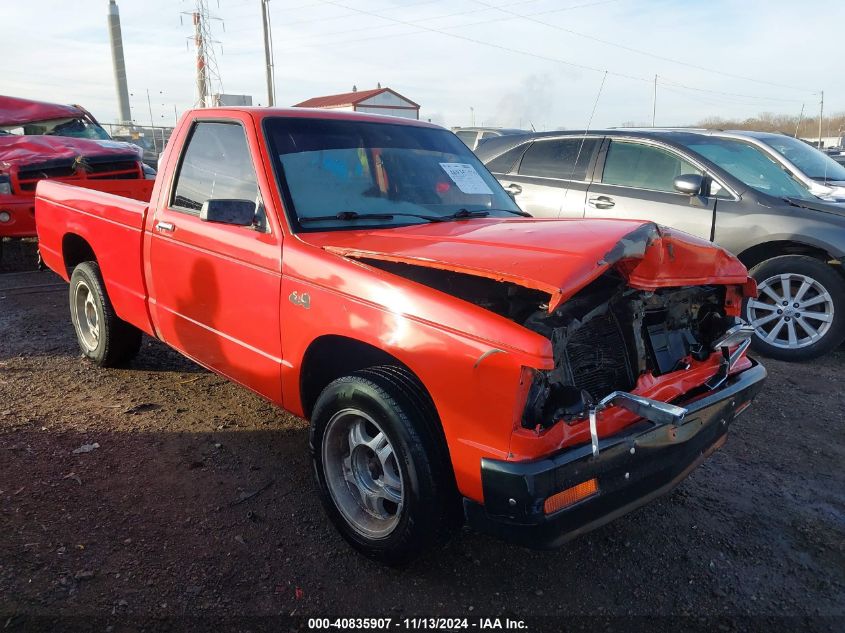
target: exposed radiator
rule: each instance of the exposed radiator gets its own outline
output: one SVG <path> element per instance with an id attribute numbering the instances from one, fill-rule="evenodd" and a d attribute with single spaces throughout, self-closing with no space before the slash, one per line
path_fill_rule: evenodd
<path id="1" fill-rule="evenodd" d="M 565 347 L 566 358 L 576 387 L 587 391 L 596 401 L 616 390 L 630 390 L 635 384 L 627 349 L 619 324 L 609 310 L 605 315 L 596 316 L 582 325 L 578 330 L 577 335 L 570 338 Z"/>

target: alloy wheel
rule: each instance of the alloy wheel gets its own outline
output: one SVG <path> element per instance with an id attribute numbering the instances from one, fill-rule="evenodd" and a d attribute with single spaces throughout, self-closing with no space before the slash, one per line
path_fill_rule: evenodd
<path id="1" fill-rule="evenodd" d="M 348 523 L 359 533 L 369 538 L 386 538 L 398 525 L 403 507 L 404 489 L 403 478 L 394 448 L 384 431 L 374 419 L 363 411 L 349 408 L 336 412 L 327 424 L 322 444 L 322 462 L 328 488 L 335 505 Z"/>
<path id="2" fill-rule="evenodd" d="M 834 305 L 832 297 L 825 287 L 816 280 L 808 276 L 794 273 L 785 273 L 772 276 L 758 283 L 759 294 L 757 299 L 750 299 L 747 303 L 746 314 L 748 322 L 755 328 L 756 335 L 765 342 L 775 347 L 786 349 L 798 349 L 814 344 L 822 338 L 830 329 L 834 316 Z"/>
<path id="3" fill-rule="evenodd" d="M 100 321 L 98 312 L 93 293 L 89 287 L 84 281 L 79 281 L 76 287 L 75 298 L 74 302 L 76 315 L 76 321 L 81 341 L 89 351 L 94 351 L 99 344 L 100 336 Z"/>

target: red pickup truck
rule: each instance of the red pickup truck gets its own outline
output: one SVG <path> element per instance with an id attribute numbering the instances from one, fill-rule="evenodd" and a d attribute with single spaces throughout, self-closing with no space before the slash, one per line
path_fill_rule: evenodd
<path id="1" fill-rule="evenodd" d="M 35 237 L 34 198 L 37 183 L 43 179 L 58 180 L 139 199 L 148 198 L 153 185 L 145 177 L 140 148 L 131 144 L 112 140 L 91 114 L 79 106 L 56 104 L 0 95 L 0 247 L 4 238 Z"/>
<path id="2" fill-rule="evenodd" d="M 646 222 L 625 220 L 537 220 L 526 216 L 457 136 L 434 125 L 388 117 L 306 110 L 232 108 L 195 110 L 184 114 L 164 155 L 149 204 L 47 180 L 37 185 L 36 214 L 43 262 L 70 282 L 70 313 L 83 354 L 102 367 L 124 363 L 138 351 L 142 332 L 157 338 L 211 370 L 310 420 L 314 470 L 326 513 L 350 544 L 385 563 L 405 562 L 465 520 L 478 529 L 533 546 L 555 546 L 627 512 L 670 490 L 725 441 L 729 425 L 750 403 L 766 377 L 764 368 L 745 355 L 751 331 L 739 318 L 742 300 L 756 291 L 739 260 L 714 244 Z"/>

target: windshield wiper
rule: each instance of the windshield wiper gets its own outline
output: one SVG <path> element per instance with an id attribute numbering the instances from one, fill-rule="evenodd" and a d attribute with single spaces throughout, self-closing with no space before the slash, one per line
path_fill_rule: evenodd
<path id="1" fill-rule="evenodd" d="M 506 212 L 524 217 L 535 217 L 527 212 L 520 209 L 519 210 L 505 209 L 493 209 L 493 211 L 497 211 Z"/>
<path id="2" fill-rule="evenodd" d="M 441 221 L 476 218 L 487 217 L 490 211 L 482 210 L 471 211 L 465 208 L 461 208 L 451 214 L 443 216 L 440 216 Z"/>
<path id="3" fill-rule="evenodd" d="M 337 220 L 343 221 L 362 220 L 390 220 L 396 217 L 411 217 L 420 218 L 432 222 L 442 222 L 455 220 L 487 217 L 491 211 L 483 210 L 471 211 L 465 208 L 460 208 L 452 214 L 441 216 L 401 212 L 389 213 L 360 213 L 356 211 L 342 211 L 332 215 L 308 217 L 308 216 L 298 218 L 301 223 L 315 222 Z M 526 217 L 534 217 L 529 214 L 520 210 L 496 209 L 496 211 L 503 211 Z"/>
<path id="4" fill-rule="evenodd" d="M 346 221 L 357 220 L 388 220 L 392 219 L 396 216 L 415 217 L 424 219 L 432 222 L 441 221 L 440 217 L 421 214 L 407 213 L 361 213 L 354 211 L 341 211 L 334 215 L 306 217 L 297 217 L 301 223 L 336 220 Z"/>

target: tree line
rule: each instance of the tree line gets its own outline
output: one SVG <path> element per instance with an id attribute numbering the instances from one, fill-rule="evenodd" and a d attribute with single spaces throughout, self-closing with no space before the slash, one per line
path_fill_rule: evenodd
<path id="1" fill-rule="evenodd" d="M 697 123 L 697 127 L 724 129 L 749 130 L 768 132 L 778 132 L 805 138 L 817 138 L 819 130 L 819 117 L 801 117 L 799 126 L 799 116 L 765 113 L 742 120 L 714 116 L 705 118 Z M 839 136 L 845 135 L 845 113 L 838 113 L 831 116 L 825 115 L 823 119 L 822 132 L 822 137 Z"/>

